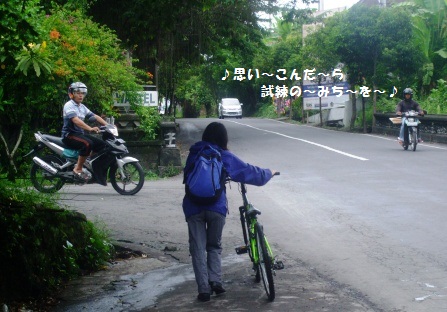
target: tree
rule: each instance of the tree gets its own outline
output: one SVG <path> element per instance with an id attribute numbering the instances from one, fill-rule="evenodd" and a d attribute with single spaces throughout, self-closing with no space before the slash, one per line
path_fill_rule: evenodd
<path id="1" fill-rule="evenodd" d="M 336 35 L 334 43 L 341 62 L 346 65 L 351 90 L 354 90 L 356 85 L 360 85 L 371 82 L 372 90 L 377 90 L 381 85 L 390 90 L 392 86 L 386 85 L 390 73 L 397 74 L 402 82 L 414 79 L 416 73 L 415 66 L 419 61 L 418 51 L 412 43 L 412 26 L 405 14 L 402 10 L 390 8 L 368 7 L 358 3 L 344 14 L 338 15 L 332 19 L 332 25 L 338 29 L 332 33 Z M 353 97 L 353 115 L 351 125 L 353 125 L 356 117 L 355 99 Z M 375 95 L 373 105 L 375 112 Z M 402 85 L 399 89 L 406 87 Z"/>
<path id="2" fill-rule="evenodd" d="M 0 151 L 0 157 L 4 160 L 0 162 L 0 172 L 3 166 L 8 169 L 11 180 L 17 170 L 13 160 L 24 132 L 23 125 L 17 122 L 17 115 L 21 114 L 15 111 L 20 109 L 23 105 L 15 105 L 16 103 L 11 95 L 16 93 L 14 89 L 18 89 L 23 93 L 24 90 L 20 87 L 20 81 L 16 81 L 17 75 L 14 73 L 17 66 L 16 56 L 21 52 L 22 48 L 26 50 L 26 44 L 34 41 L 38 35 L 36 23 L 35 19 L 30 18 L 36 10 L 33 9 L 38 1 L 30 1 L 30 6 L 20 5 L 22 1 L 10 1 L 0 6 L 0 10 L 2 17 L 0 21 L 0 31 L 2 39 L 0 43 L 0 110 L 2 113 L 0 116 L 0 143 L 3 148 Z M 40 69 L 38 65 L 34 68 Z M 11 119 L 15 122 L 10 123 Z"/>
<path id="3" fill-rule="evenodd" d="M 2 67 L 0 86 L 3 91 L 2 102 L 10 105 L 1 105 L 3 111 L 0 117 L 0 135 L 2 147 L 0 154 L 1 172 L 8 171 L 12 180 L 16 173 L 14 152 L 29 148 L 32 132 L 36 129 L 59 134 L 62 122 L 61 112 L 63 105 L 67 99 L 67 86 L 74 81 L 82 81 L 89 86 L 89 94 L 87 100 L 90 108 L 99 113 L 114 114 L 112 92 L 119 90 L 136 90 L 140 89 L 137 77 L 141 72 L 132 67 L 119 45 L 119 41 L 112 31 L 93 22 L 79 11 L 58 7 L 48 15 L 42 10 L 37 0 L 24 2 L 16 0 L 8 2 L 6 6 L 0 6 L 9 18 L 1 20 L 2 29 L 8 30 L 0 44 Z M 13 31 L 13 27 L 18 29 L 17 34 Z M 21 144 L 22 137 L 26 141 Z"/>
<path id="4" fill-rule="evenodd" d="M 436 86 L 435 82 L 439 79 L 444 78 L 447 73 L 447 66 L 445 61 L 447 57 L 447 3 L 442 0 L 412 0 L 395 6 L 404 9 L 412 16 L 413 27 L 413 31 L 416 41 L 415 46 L 420 48 L 424 56 L 424 63 L 418 68 L 421 72 L 422 78 L 420 82 L 421 88 L 421 94 L 428 94 L 432 88 Z"/>
<path id="5" fill-rule="evenodd" d="M 247 109 L 256 104 L 252 95 L 253 85 L 245 82 L 239 84 L 220 80 L 226 69 L 232 70 L 237 67 L 250 68 L 257 51 L 263 49 L 261 30 L 258 24 L 259 17 L 255 14 L 259 11 L 270 11 L 276 1 L 245 0 L 241 1 L 226 0 L 179 1 L 169 0 L 155 1 L 147 0 L 132 2 L 98 0 L 94 2 L 89 12 L 98 21 L 107 25 L 116 31 L 118 35 L 125 42 L 130 53 L 140 60 L 138 66 L 146 71 L 158 72 L 158 90 L 163 95 L 172 98 L 176 88 L 181 88 L 181 83 L 187 80 L 179 78 L 178 72 L 200 73 L 205 70 L 202 66 L 210 66 L 206 71 L 209 76 L 204 81 L 210 97 L 214 98 L 214 109 L 218 98 L 229 93 L 236 97 L 242 96 Z"/>
<path id="6" fill-rule="evenodd" d="M 317 73 L 326 73 L 331 72 L 339 64 L 339 57 L 335 52 L 335 45 L 333 41 L 335 37 L 333 33 L 335 28 L 321 25 L 316 27 L 316 30 L 305 38 L 305 44 L 302 50 L 302 56 L 304 68 L 310 69 L 315 68 Z M 323 126 L 323 122 L 321 102 L 321 96 L 319 108 L 320 116 L 320 126 Z M 324 76 L 320 75 L 316 76 L 318 87 L 323 82 Z"/>

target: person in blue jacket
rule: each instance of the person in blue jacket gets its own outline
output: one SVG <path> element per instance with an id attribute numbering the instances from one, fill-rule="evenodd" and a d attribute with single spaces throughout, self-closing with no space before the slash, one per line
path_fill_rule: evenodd
<path id="1" fill-rule="evenodd" d="M 212 204 L 208 205 L 200 205 L 193 203 L 186 195 L 183 200 L 183 209 L 188 226 L 189 236 L 189 248 L 196 280 L 198 287 L 198 301 L 210 301 L 210 296 L 213 292 L 217 295 L 226 292 L 222 285 L 221 258 L 222 247 L 221 242 L 222 234 L 226 216 L 228 211 L 226 194 L 225 189 L 218 200 Z M 185 169 L 194 160 L 198 152 L 206 145 L 210 145 L 215 148 L 221 153 L 224 166 L 229 177 L 234 181 L 259 186 L 265 185 L 272 177 L 275 172 L 269 169 L 263 169 L 249 164 L 241 160 L 234 154 L 228 150 L 228 135 L 225 126 L 219 122 L 212 122 L 205 129 L 202 136 L 202 141 L 197 142 L 190 147 L 189 154 L 186 162 Z"/>

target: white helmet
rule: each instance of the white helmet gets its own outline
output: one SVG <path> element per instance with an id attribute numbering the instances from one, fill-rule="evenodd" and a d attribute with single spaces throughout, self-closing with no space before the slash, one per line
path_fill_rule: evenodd
<path id="1" fill-rule="evenodd" d="M 75 92 L 85 92 L 83 93 L 87 94 L 87 87 L 84 83 L 80 82 L 74 82 L 69 86 L 68 91 L 69 94 L 73 94 Z"/>

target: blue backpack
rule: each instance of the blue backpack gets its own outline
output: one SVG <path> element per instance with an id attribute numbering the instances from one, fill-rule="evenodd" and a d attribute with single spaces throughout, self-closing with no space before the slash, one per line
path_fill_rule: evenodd
<path id="1" fill-rule="evenodd" d="M 198 153 L 195 158 L 184 170 L 184 180 L 186 196 L 194 203 L 202 205 L 208 205 L 217 201 L 225 188 L 226 172 L 221 157 L 221 153 L 217 150 L 209 145 L 205 145 Z"/>

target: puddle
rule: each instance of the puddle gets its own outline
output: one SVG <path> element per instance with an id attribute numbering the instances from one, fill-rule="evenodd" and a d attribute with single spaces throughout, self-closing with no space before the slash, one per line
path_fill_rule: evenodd
<path id="1" fill-rule="evenodd" d="M 185 264 L 179 265 L 175 264 L 170 267 L 152 270 L 148 272 L 122 275 L 115 280 L 102 287 L 102 294 L 94 294 L 80 301 L 74 302 L 67 302 L 58 306 L 55 311 L 73 312 L 84 311 L 138 311 L 155 305 L 158 297 L 172 290 L 179 285 L 187 281 L 194 281 L 194 276 L 193 269 L 191 264 Z M 234 265 L 238 263 L 248 261 L 248 257 L 235 256 L 231 255 L 222 259 L 222 266 Z M 95 281 L 93 276 L 93 282 Z M 88 287 L 88 285 L 82 287 Z"/>

